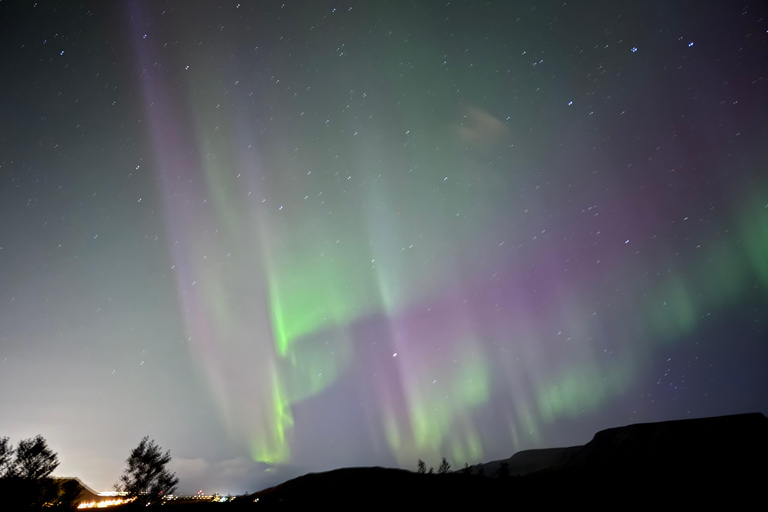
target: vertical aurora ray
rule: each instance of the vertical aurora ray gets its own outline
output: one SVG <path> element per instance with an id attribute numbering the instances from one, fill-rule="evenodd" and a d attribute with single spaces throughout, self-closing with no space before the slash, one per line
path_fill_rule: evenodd
<path id="1" fill-rule="evenodd" d="M 696 258 L 686 271 L 679 272 L 677 276 L 665 279 L 660 287 L 652 293 L 647 303 L 648 323 L 653 331 L 661 335 L 663 340 L 672 340 L 694 330 L 708 313 L 730 307 L 753 289 L 768 289 L 767 275 L 768 259 L 768 209 L 758 198 L 765 197 L 765 192 L 759 188 L 746 193 L 748 198 L 736 214 L 738 229 L 735 234 L 725 233 L 700 250 L 701 254 Z M 735 238 L 738 244 L 728 243 Z"/>
<path id="2" fill-rule="evenodd" d="M 754 274 L 756 274 L 764 290 L 768 292 L 768 201 L 766 197 L 768 186 L 764 185 L 761 187 L 757 187 L 749 191 L 746 202 L 740 217 L 740 233 L 745 246 L 745 255 Z M 733 273 L 739 272 L 729 265 L 728 269 Z M 733 266 L 741 262 L 727 262 Z"/>
<path id="3" fill-rule="evenodd" d="M 292 424 L 290 405 L 285 396 L 270 346 L 258 340 L 271 336 L 260 276 L 245 272 L 259 252 L 254 252 L 252 240 L 243 234 L 251 230 L 241 206 L 242 193 L 233 174 L 236 164 L 225 157 L 230 154 L 223 137 L 210 138 L 207 121 L 200 118 L 201 111 L 193 97 L 170 96 L 163 69 L 150 63 L 159 61 L 158 49 L 143 37 L 139 37 L 144 11 L 135 5 L 132 14 L 145 103 L 155 150 L 155 165 L 160 180 L 172 261 L 171 267 L 176 273 L 179 307 L 192 352 L 208 382 L 212 395 L 233 438 L 250 443 L 252 453 L 262 461 L 279 462 L 289 457 L 289 430 Z M 194 134 L 186 128 L 183 112 L 193 112 Z"/>

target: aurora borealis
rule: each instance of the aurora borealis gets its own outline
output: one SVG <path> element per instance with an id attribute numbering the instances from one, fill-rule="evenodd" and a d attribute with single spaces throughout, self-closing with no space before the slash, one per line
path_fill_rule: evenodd
<path id="1" fill-rule="evenodd" d="M 116 481 L 128 451 L 146 434 L 172 452 L 181 491 L 246 492 L 310 471 L 355 465 L 414 467 L 419 457 L 436 466 L 443 455 L 455 466 L 508 457 L 520 449 L 585 443 L 596 430 L 630 423 L 768 410 L 768 8 L 761 2 L 556 2 L 251 2 L 239 1 L 0 2 L 3 65 L 0 136 L 0 436 L 45 436 L 62 461 L 59 471 L 106 490 Z"/>

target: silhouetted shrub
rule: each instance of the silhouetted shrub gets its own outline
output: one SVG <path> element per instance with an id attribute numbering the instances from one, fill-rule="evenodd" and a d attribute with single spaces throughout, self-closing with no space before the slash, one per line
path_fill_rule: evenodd
<path id="1" fill-rule="evenodd" d="M 140 505 L 147 505 L 161 500 L 163 496 L 174 493 L 179 478 L 165 468 L 171 460 L 170 450 L 163 454 L 160 447 L 146 437 L 144 437 L 136 449 L 132 450 L 127 462 L 127 467 L 120 479 L 119 483 L 115 486 L 117 490 L 124 491 Z"/>
<path id="2" fill-rule="evenodd" d="M 59 465 L 57 454 L 50 449 L 42 436 L 38 435 L 34 438 L 21 440 L 15 450 L 11 445 L 7 437 L 0 438 L 0 493 L 4 498 L 4 505 L 9 505 L 11 510 L 28 507 L 72 506 L 72 502 L 65 502 L 59 498 L 60 494 L 59 484 L 49 476 Z"/>

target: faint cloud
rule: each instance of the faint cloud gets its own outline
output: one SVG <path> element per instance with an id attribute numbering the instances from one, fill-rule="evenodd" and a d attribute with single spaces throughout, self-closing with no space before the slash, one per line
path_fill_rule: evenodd
<path id="1" fill-rule="evenodd" d="M 464 110 L 464 115 L 461 123 L 457 126 L 458 133 L 463 142 L 470 146 L 474 147 L 481 150 L 488 150 L 493 146 L 503 141 L 510 133 L 505 123 L 485 111 L 475 107 L 467 106 Z"/>

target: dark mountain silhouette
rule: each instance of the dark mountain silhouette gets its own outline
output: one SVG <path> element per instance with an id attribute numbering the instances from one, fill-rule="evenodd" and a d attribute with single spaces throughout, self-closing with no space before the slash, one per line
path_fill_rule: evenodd
<path id="1" fill-rule="evenodd" d="M 731 416 L 639 424 L 599 431 L 585 446 L 523 451 L 506 460 L 473 466 L 472 474 L 463 474 L 461 470 L 443 475 L 419 474 L 401 469 L 371 468 L 348 468 L 306 475 L 243 498 L 240 504 L 253 503 L 268 509 L 326 505 L 338 508 L 440 506 L 452 508 L 483 505 L 572 505 L 578 503 L 601 507 L 633 507 L 639 504 L 666 506 L 676 505 L 746 504 L 761 497 L 768 473 L 768 419 L 760 413 Z M 501 462 L 508 462 L 511 477 L 497 478 Z M 486 477 L 476 475 L 482 466 Z"/>
<path id="2" fill-rule="evenodd" d="M 469 466 L 472 474 L 477 474 L 482 470 L 487 477 L 498 477 L 502 463 L 507 462 L 510 476 L 522 476 L 531 474 L 546 469 L 561 465 L 568 461 L 573 454 L 584 447 L 580 445 L 571 447 L 559 448 L 535 449 L 521 451 L 516 453 L 508 459 L 503 459 Z M 460 467 L 459 471 L 465 469 Z"/>
<path id="3" fill-rule="evenodd" d="M 751 469 L 752 456 L 756 451 L 764 455 L 768 446 L 768 418 L 759 413 L 730 416 L 640 424 L 604 430 L 597 433 L 592 440 L 571 456 L 563 467 L 569 469 L 595 469 L 612 470 L 629 464 L 631 468 L 653 469 L 673 457 L 691 471 L 702 472 L 705 466 L 707 471 L 738 471 L 740 462 L 746 462 Z M 671 466 L 662 464 L 662 472 Z"/>

